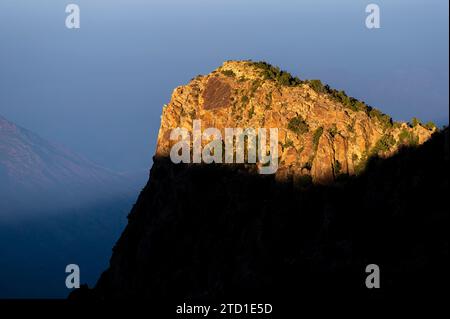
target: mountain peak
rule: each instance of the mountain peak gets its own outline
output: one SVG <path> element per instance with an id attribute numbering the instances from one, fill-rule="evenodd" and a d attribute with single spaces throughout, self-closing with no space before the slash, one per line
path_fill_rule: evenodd
<path id="1" fill-rule="evenodd" d="M 434 129 L 423 126 L 417 120 L 410 124 L 393 122 L 388 116 L 317 81 L 301 80 L 269 64 L 244 61 L 229 61 L 208 75 L 195 77 L 189 84 L 175 88 L 170 102 L 163 109 L 156 153 L 148 182 L 128 216 L 128 225 L 114 248 L 109 268 L 102 274 L 94 290 L 84 289 L 73 292 L 69 298 L 84 300 L 150 299 L 155 300 L 220 300 L 229 297 L 259 296 L 286 299 L 292 295 L 290 288 L 323 297 L 326 292 L 335 298 L 343 287 L 361 295 L 361 275 L 370 260 L 388 261 L 384 266 L 395 274 L 387 283 L 393 292 L 417 287 L 417 281 L 410 282 L 411 276 L 420 275 L 428 284 L 429 269 L 436 269 L 433 260 L 442 260 L 447 244 L 441 207 L 449 185 L 442 179 L 449 164 L 443 146 L 448 137 L 448 130 L 432 135 Z M 259 175 L 254 173 L 255 164 L 233 165 L 206 165 L 204 149 L 212 143 L 207 128 L 226 137 L 227 128 L 277 128 L 278 169 L 274 175 Z M 194 157 L 196 145 L 203 149 L 200 160 L 176 163 L 171 157 L 174 144 L 189 146 L 189 155 Z M 355 178 L 338 179 L 347 175 L 357 175 L 367 164 L 366 172 Z M 435 247 L 433 258 L 422 249 L 428 245 Z M 189 144 L 179 142 L 179 131 L 184 139 L 189 138 Z M 411 267 L 405 274 L 405 261 L 411 261 Z M 336 181 L 340 187 L 321 186 Z M 248 160 L 251 151 L 248 146 L 244 150 Z M 430 235 L 417 238 L 417 231 Z M 401 147 L 422 143 L 419 147 Z M 387 158 L 369 158 L 374 155 Z"/>
<path id="2" fill-rule="evenodd" d="M 223 136 L 225 128 L 278 128 L 278 140 L 279 168 L 276 174 L 277 179 L 284 180 L 291 178 L 301 181 L 308 180 L 319 183 L 328 183 L 343 175 L 354 175 L 362 171 L 370 157 L 376 155 L 383 157 L 391 156 L 403 145 L 421 144 L 430 138 L 436 128 L 426 127 L 419 122 L 411 124 L 394 121 L 387 115 L 357 99 L 348 96 L 345 92 L 332 89 L 318 80 L 302 80 L 265 62 L 241 61 L 228 61 L 210 74 L 196 77 L 189 84 L 175 88 L 170 102 L 164 107 L 158 139 L 156 156 L 168 158 L 172 146 L 178 141 L 170 141 L 170 134 L 174 128 L 184 128 L 192 132 L 193 120 L 201 120 L 203 130 L 210 127 L 219 129 Z"/>
<path id="3" fill-rule="evenodd" d="M 249 61 L 242 61 L 230 60 L 223 63 L 222 66 L 217 69 L 216 68 L 216 72 L 220 72 L 226 75 L 227 73 L 231 76 L 232 75 L 239 78 L 254 79 L 264 79 L 263 75 L 262 75 L 260 70 L 256 67 L 256 63 Z"/>
<path id="4" fill-rule="evenodd" d="M 7 216 L 6 211 L 24 211 L 29 209 L 29 202 L 38 207 L 48 205 L 57 207 L 56 202 L 65 204 L 71 203 L 72 197 L 79 199 L 84 198 L 91 198 L 92 189 L 99 193 L 99 188 L 112 189 L 109 185 L 115 184 L 119 185 L 123 180 L 121 176 L 97 165 L 82 157 L 60 146 L 47 141 L 34 133 L 18 126 L 0 116 L 0 194 L 0 219 Z M 27 197 L 27 201 L 22 200 Z"/>

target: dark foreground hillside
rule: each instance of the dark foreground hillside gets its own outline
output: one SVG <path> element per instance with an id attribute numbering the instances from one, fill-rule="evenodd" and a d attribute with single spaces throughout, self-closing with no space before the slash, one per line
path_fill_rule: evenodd
<path id="1" fill-rule="evenodd" d="M 389 159 L 372 159 L 363 175 L 352 178 L 341 177 L 335 184 L 328 186 L 314 186 L 309 184 L 277 183 L 272 177 L 253 174 L 243 167 L 202 165 L 198 166 L 174 165 L 166 158 L 155 158 L 149 183 L 142 192 L 129 217 L 129 223 L 115 247 L 109 268 L 104 272 L 93 291 L 80 290 L 72 294 L 71 298 L 114 299 L 133 299 L 211 301 L 257 299 L 266 301 L 272 298 L 296 298 L 303 295 L 324 297 L 331 296 L 375 296 L 379 298 L 397 298 L 402 295 L 429 296 L 438 295 L 448 284 L 448 129 L 435 135 L 421 147 L 404 149 Z M 365 266 L 376 263 L 381 269 L 381 288 L 375 291 L 365 287 Z"/>

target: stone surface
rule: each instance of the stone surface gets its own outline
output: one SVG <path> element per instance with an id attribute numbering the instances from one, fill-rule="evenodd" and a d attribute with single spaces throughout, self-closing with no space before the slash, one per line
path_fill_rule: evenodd
<path id="1" fill-rule="evenodd" d="M 74 298 L 148 300 L 157 304 L 159 300 L 175 302 L 184 300 L 199 301 L 245 300 L 250 296 L 259 300 L 287 299 L 304 295 L 315 296 L 322 300 L 339 296 L 347 301 L 368 292 L 363 283 L 364 268 L 370 263 L 379 263 L 383 268 L 383 291 L 396 298 L 403 293 L 431 292 L 448 280 L 448 210 L 443 208 L 448 188 L 448 131 L 435 133 L 419 125 L 413 127 L 405 123 L 386 124 L 364 111 L 354 111 L 324 93 L 317 93 L 308 82 L 295 81 L 295 86 L 280 85 L 280 81 L 268 80 L 253 63 L 231 61 L 207 76 L 199 76 L 187 85 L 175 89 L 170 103 L 164 107 L 156 154 L 148 183 L 141 193 L 128 218 L 128 224 L 114 248 L 109 268 L 104 272 L 94 289 Z M 203 120 L 203 127 L 279 128 L 280 167 L 275 175 L 258 175 L 253 165 L 228 165 L 174 164 L 168 157 L 171 146 L 169 135 L 172 128 L 181 127 L 191 130 L 194 119 Z M 297 129 L 289 124 L 294 118 L 304 118 Z M 358 177 L 339 179 L 340 175 L 347 173 Z M 424 143 L 418 147 L 400 147 L 400 145 Z M 375 153 L 381 156 L 366 160 Z M 284 77 L 282 83 L 291 83 Z"/>
<path id="2" fill-rule="evenodd" d="M 366 159 L 375 152 L 384 157 L 394 154 L 402 143 L 399 137 L 402 131 L 410 132 L 418 140 L 418 144 L 423 144 L 434 132 L 420 125 L 411 127 L 405 123 L 397 123 L 387 126 L 376 118 L 372 118 L 368 112 L 351 110 L 325 93 L 317 93 L 307 81 L 295 86 L 287 86 L 270 79 L 266 79 L 255 63 L 247 61 L 228 61 L 210 74 L 196 77 L 189 84 L 176 88 L 169 103 L 163 109 L 157 147 L 156 156 L 163 157 L 169 156 L 171 146 L 176 142 L 169 139 L 171 129 L 182 127 L 191 131 L 193 120 L 202 119 L 202 129 L 213 127 L 220 129 L 223 136 L 225 127 L 258 128 L 279 128 L 279 161 L 278 180 L 291 175 L 310 175 L 315 183 L 330 183 L 340 174 L 348 174 L 352 175 L 365 166 Z M 288 124 L 295 117 L 303 118 L 308 127 L 308 131 L 300 134 L 289 129 Z M 396 142 L 381 152 L 375 150 L 378 141 L 385 136 L 392 136 Z M 314 134 L 319 128 L 324 132 L 314 144 Z M 333 169 L 337 164 L 340 168 L 338 172 Z"/>

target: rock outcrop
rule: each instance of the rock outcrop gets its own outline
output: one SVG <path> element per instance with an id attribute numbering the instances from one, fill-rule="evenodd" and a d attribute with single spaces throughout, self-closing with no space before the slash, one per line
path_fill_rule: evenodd
<path id="1" fill-rule="evenodd" d="M 448 211 L 443 208 L 448 187 L 448 131 L 435 133 L 419 124 L 393 123 L 389 117 L 315 81 L 302 81 L 263 63 L 241 62 L 228 62 L 211 74 L 195 78 L 189 85 L 176 89 L 169 104 L 164 107 L 156 154 L 148 183 L 140 195 L 128 218 L 128 225 L 114 248 L 109 268 L 105 271 L 94 289 L 74 292 L 71 298 L 104 299 L 147 299 L 156 304 L 158 300 L 173 302 L 219 302 L 251 300 L 285 300 L 307 295 L 324 299 L 350 294 L 354 297 L 371 293 L 364 285 L 366 265 L 377 263 L 383 270 L 383 291 L 373 294 L 377 298 L 384 294 L 414 293 L 422 289 L 428 292 L 448 281 L 448 239 L 447 233 Z M 169 136 L 172 128 L 183 127 L 191 131 L 193 119 L 201 119 L 204 127 L 269 127 L 279 127 L 280 168 L 275 175 L 259 175 L 251 164 L 174 164 L 169 157 L 171 143 Z"/>
<path id="2" fill-rule="evenodd" d="M 172 145 L 177 142 L 169 139 L 171 130 L 178 127 L 185 128 L 192 133 L 193 120 L 201 120 L 203 129 L 210 127 L 218 128 L 224 136 L 224 128 L 279 128 L 278 140 L 279 168 L 277 172 L 277 180 L 284 180 L 291 177 L 295 179 L 311 176 L 313 183 L 330 183 L 342 174 L 354 175 L 363 169 L 369 157 L 376 154 L 383 157 L 392 155 L 403 144 L 421 144 L 429 138 L 435 128 L 427 128 L 418 123 L 413 126 L 406 123 L 395 123 L 387 116 L 363 103 L 349 97 L 343 92 L 338 92 L 322 86 L 319 81 L 302 81 L 265 63 L 256 63 L 248 61 L 228 61 L 209 75 L 196 77 L 188 85 L 179 87 L 174 90 L 171 100 L 163 109 L 156 153 L 157 157 L 168 157 Z"/>

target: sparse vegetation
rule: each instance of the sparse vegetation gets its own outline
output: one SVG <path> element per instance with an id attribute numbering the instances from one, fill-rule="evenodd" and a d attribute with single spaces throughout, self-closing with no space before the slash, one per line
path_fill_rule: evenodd
<path id="1" fill-rule="evenodd" d="M 415 127 L 419 125 L 421 125 L 421 121 L 418 118 L 414 117 L 413 117 L 411 121 L 410 126 Z"/>
<path id="2" fill-rule="evenodd" d="M 267 103 L 265 107 L 266 110 L 271 109 L 272 101 L 272 92 L 270 92 L 266 94 L 266 101 Z"/>
<path id="3" fill-rule="evenodd" d="M 333 165 L 333 170 L 334 176 L 336 176 L 340 175 L 342 170 L 342 166 L 340 162 L 337 160 L 336 160 Z"/>
<path id="4" fill-rule="evenodd" d="M 379 121 L 384 129 L 386 130 L 392 127 L 399 128 L 401 124 L 393 121 L 391 117 L 377 109 L 372 107 L 364 102 L 347 95 L 345 91 L 333 89 L 328 85 L 323 84 L 320 80 L 316 79 L 308 80 L 301 80 L 297 77 L 292 76 L 289 72 L 284 71 L 277 67 L 263 61 L 257 62 L 249 61 L 248 63 L 252 66 L 261 71 L 261 74 L 265 80 L 271 80 L 282 86 L 297 86 L 307 83 L 315 92 L 322 94 L 326 94 L 332 99 L 342 104 L 347 108 L 356 112 L 364 112 L 372 119 Z M 307 124 L 295 119 L 294 122 L 289 124 L 289 128 L 295 132 L 306 132 Z M 418 125 L 422 125 L 429 130 L 433 130 L 436 126 L 432 121 L 424 125 L 417 118 L 413 118 L 410 124 L 413 127 Z M 349 132 L 354 132 L 354 124 L 346 126 Z M 251 90 L 251 95 L 253 95 L 257 88 L 253 82 Z M 403 137 L 414 143 L 416 137 L 409 138 L 406 136 Z M 266 109 L 270 108 L 271 100 L 270 96 L 270 103 L 266 104 Z M 333 130 L 329 133 L 333 135 Z"/>
<path id="5" fill-rule="evenodd" d="M 423 126 L 429 130 L 432 130 L 436 128 L 436 126 L 434 122 L 430 121 L 428 122 Z"/>
<path id="6" fill-rule="evenodd" d="M 313 135 L 313 138 L 314 152 L 317 150 L 319 143 L 321 135 L 322 137 L 323 131 L 323 127 L 320 127 L 316 129 Z"/>
<path id="7" fill-rule="evenodd" d="M 311 88 L 318 93 L 325 94 L 329 95 L 332 99 L 342 104 L 346 107 L 356 112 L 360 111 L 364 112 L 372 118 L 378 119 L 382 123 L 385 128 L 392 126 L 393 122 L 391 118 L 377 109 L 365 104 L 365 103 L 347 95 L 344 91 L 339 91 L 335 89 L 330 88 L 328 85 L 324 85 L 320 80 L 307 80 L 306 82 Z"/>
<path id="8" fill-rule="evenodd" d="M 266 62 L 260 61 L 262 62 L 248 62 L 252 65 L 261 71 L 261 73 L 265 80 L 272 80 L 283 86 L 295 86 L 299 85 L 303 83 L 298 77 L 294 77 L 288 72 L 282 70 L 278 67 L 273 66 Z"/>
<path id="9" fill-rule="evenodd" d="M 249 103 L 249 99 L 248 96 L 244 95 L 243 97 L 242 95 L 241 102 L 243 107 L 244 107 Z"/>
<path id="10" fill-rule="evenodd" d="M 197 81 L 202 79 L 203 77 L 203 75 L 199 75 L 201 74 L 198 75 L 191 79 L 191 83 L 193 81 Z"/>
<path id="11" fill-rule="evenodd" d="M 248 112 L 248 118 L 251 119 L 253 117 L 254 113 L 254 106 L 252 105 Z"/>
<path id="12" fill-rule="evenodd" d="M 253 97 L 256 91 L 259 87 L 261 84 L 262 83 L 258 80 L 254 80 L 250 89 L 250 96 Z"/>
<path id="13" fill-rule="evenodd" d="M 231 70 L 222 70 L 221 73 L 226 76 L 229 77 L 234 77 L 236 76 L 234 72 Z"/>
<path id="14" fill-rule="evenodd" d="M 354 167 L 355 174 L 358 175 L 362 173 L 365 169 L 367 164 L 368 158 L 368 156 L 366 152 L 364 152 L 359 160 L 358 159 L 354 160 L 354 163 L 357 162 Z M 357 156 L 355 153 L 354 156 L 355 154 L 357 158 Z"/>
<path id="15" fill-rule="evenodd" d="M 370 119 L 371 118 L 376 119 L 382 124 L 383 128 L 387 129 L 388 128 L 393 126 L 393 122 L 391 117 L 383 113 L 377 109 L 373 108 L 371 108 L 369 112 Z"/>
<path id="16" fill-rule="evenodd" d="M 307 168 L 305 169 L 311 170 L 313 161 L 314 161 L 318 147 L 320 140 L 321 135 L 322 137 L 323 131 L 323 127 L 319 127 L 314 131 L 313 138 L 313 151 L 309 158 L 308 162 L 301 168 Z"/>
<path id="17" fill-rule="evenodd" d="M 301 116 L 298 116 L 291 119 L 288 124 L 288 129 L 292 131 L 297 134 L 303 134 L 308 132 L 309 130 L 309 128 L 306 122 Z"/>
<path id="18" fill-rule="evenodd" d="M 285 143 L 284 144 L 283 146 L 282 144 L 283 149 L 286 148 L 290 147 L 294 147 L 294 142 L 292 140 L 288 139 L 287 139 Z"/>
<path id="19" fill-rule="evenodd" d="M 395 146 L 397 142 L 393 136 L 389 134 L 385 134 L 378 140 L 376 144 L 373 148 L 371 154 L 374 155 L 378 154 L 381 152 L 385 152 L 390 151 L 391 147 Z"/>
<path id="20" fill-rule="evenodd" d="M 414 146 L 418 145 L 419 139 L 415 134 L 410 131 L 406 129 L 404 129 L 400 132 L 399 137 L 399 142 L 402 144 L 411 145 L 409 146 Z"/>
<path id="21" fill-rule="evenodd" d="M 339 133 L 337 128 L 336 124 L 332 124 L 334 125 L 332 127 L 328 129 L 328 132 L 333 139 L 338 133 Z"/>
<path id="22" fill-rule="evenodd" d="M 327 90 L 320 80 L 314 79 L 312 80 L 308 80 L 307 82 L 312 89 L 318 93 L 328 93 Z"/>
<path id="23" fill-rule="evenodd" d="M 347 128 L 348 132 L 353 133 L 355 132 L 355 128 L 354 125 L 355 127 L 355 122 L 353 121 L 352 123 L 348 124 L 347 123 Z"/>

